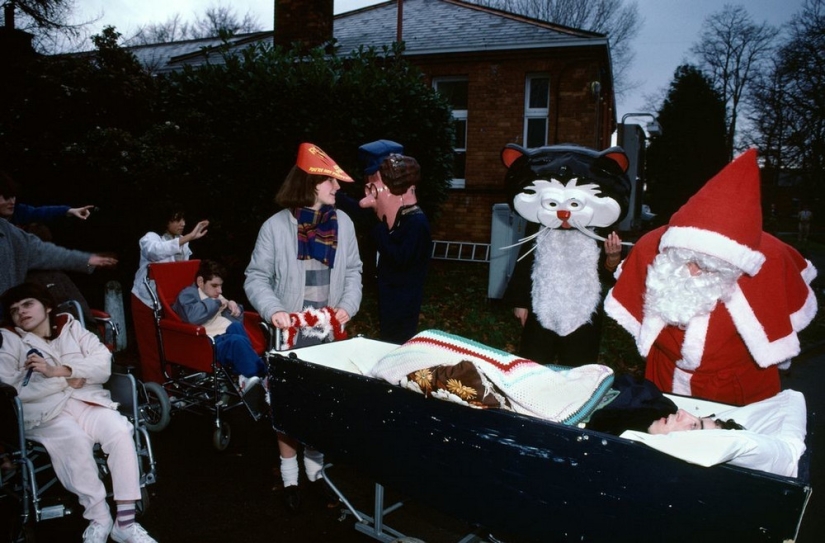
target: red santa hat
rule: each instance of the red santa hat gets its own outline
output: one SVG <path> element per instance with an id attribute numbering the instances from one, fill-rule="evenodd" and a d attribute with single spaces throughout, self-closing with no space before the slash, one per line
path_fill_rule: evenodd
<path id="1" fill-rule="evenodd" d="M 765 255 L 760 250 L 760 241 L 762 237 L 762 222 L 760 186 L 760 178 L 756 149 L 751 149 L 738 157 L 711 179 L 672 216 L 667 230 L 662 237 L 659 250 L 671 247 L 684 248 L 714 256 L 739 268 L 752 277 L 758 272 L 765 260 Z"/>

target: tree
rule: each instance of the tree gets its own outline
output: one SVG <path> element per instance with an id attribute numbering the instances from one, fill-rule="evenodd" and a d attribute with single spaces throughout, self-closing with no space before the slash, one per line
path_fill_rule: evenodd
<path id="1" fill-rule="evenodd" d="M 635 2 L 626 3 L 621 0 L 469 0 L 475 3 L 529 16 L 541 20 L 573 28 L 604 34 L 609 37 L 612 60 L 614 87 L 618 96 L 632 89 L 637 83 L 628 81 L 627 76 L 635 55 L 630 44 L 639 31 L 644 21 Z"/>
<path id="2" fill-rule="evenodd" d="M 52 53 L 78 49 L 83 38 L 87 36 L 85 29 L 92 21 L 86 21 L 79 23 L 70 23 L 70 17 L 74 10 L 76 0 L 0 0 L 3 7 L 3 24 L 8 28 L 18 28 L 34 35 L 33 45 L 36 50 L 46 53 Z"/>
<path id="3" fill-rule="evenodd" d="M 140 27 L 132 37 L 126 40 L 127 45 L 140 45 L 158 43 L 165 43 L 190 39 L 196 39 L 218 37 L 228 38 L 234 35 L 254 32 L 262 30 L 255 17 L 248 12 L 240 19 L 234 9 L 228 6 L 216 5 L 209 8 L 192 23 L 186 22 L 179 13 L 168 18 L 166 22 L 149 24 Z"/>
<path id="4" fill-rule="evenodd" d="M 259 225 L 274 211 L 273 196 L 293 164 L 299 143 L 309 141 L 319 145 L 353 176 L 358 177 L 357 146 L 365 142 L 385 138 L 403 142 L 408 153 L 417 158 L 424 173 L 419 190 L 419 202 L 432 215 L 446 198 L 452 166 L 452 119 L 449 106 L 431 87 L 421 84 L 421 73 L 402 57 L 400 46 L 382 51 L 360 50 L 344 58 L 316 49 L 305 55 L 266 44 L 256 44 L 237 54 L 227 54 L 222 62 L 169 73 L 164 98 L 168 120 L 181 129 L 157 146 L 182 149 L 182 160 L 165 171 L 156 169 L 152 162 L 143 161 L 140 177 L 158 184 L 146 187 L 149 193 L 160 189 L 177 191 L 179 198 L 194 191 L 201 193 L 203 215 L 227 222 L 242 241 L 231 250 L 250 249 Z"/>
<path id="5" fill-rule="evenodd" d="M 15 27 L 20 26 L 17 21 L 18 11 L 23 23 L 46 28 L 64 26 L 67 22 L 67 16 L 73 7 L 75 0 L 5 0 L 3 4 L 4 25 Z"/>
<path id="6" fill-rule="evenodd" d="M 822 89 L 825 84 L 825 65 L 822 61 L 822 52 L 825 48 L 825 0 L 806 0 L 800 13 L 795 15 L 790 23 L 788 41 L 780 48 L 774 77 L 784 85 L 781 100 L 783 107 L 780 113 L 782 117 L 776 114 L 772 116 L 775 122 L 784 121 L 788 133 L 782 144 L 786 165 L 801 169 L 815 185 L 821 186 L 825 167 L 825 104 L 822 98 Z"/>
<path id="7" fill-rule="evenodd" d="M 777 172 L 799 161 L 799 157 L 792 153 L 789 144 L 793 139 L 794 125 L 799 124 L 788 104 L 788 90 L 791 85 L 791 74 L 786 71 L 778 59 L 772 59 L 769 71 L 760 74 L 755 78 L 748 102 L 750 106 L 747 119 L 752 129 L 749 135 L 743 138 L 743 143 L 758 148 L 766 170 Z"/>
<path id="8" fill-rule="evenodd" d="M 726 132 L 728 155 L 728 160 L 732 159 L 736 148 L 737 128 L 742 102 L 754 79 L 765 68 L 773 53 L 775 40 L 778 30 L 764 23 L 756 25 L 743 6 L 725 5 L 722 10 L 707 17 L 704 22 L 699 42 L 690 49 L 698 60 L 698 66 L 709 75 L 714 87 L 718 90 L 727 109 L 726 116 Z"/>
<path id="9" fill-rule="evenodd" d="M 220 255 L 234 276 L 229 284 L 243 285 L 242 275 L 261 223 L 276 210 L 273 197 L 294 162 L 299 142 L 310 141 L 319 145 L 356 179 L 360 174 L 356 159 L 359 144 L 386 137 L 404 143 L 407 152 L 418 159 L 423 173 L 418 200 L 432 218 L 447 196 L 452 172 L 452 119 L 449 104 L 421 80 L 421 73 L 404 59 L 400 45 L 378 51 L 363 49 L 342 58 L 319 49 L 300 54 L 264 43 L 226 54 L 221 61 L 155 78 L 146 72 L 132 54 L 118 46 L 119 35 L 110 27 L 94 39 L 97 50 L 84 56 L 39 57 L 4 73 L 0 114 L 0 162 L 23 186 L 23 200 L 33 204 L 93 202 L 103 210 L 92 217 L 97 233 L 65 244 L 74 247 L 117 252 L 121 284 L 130 284 L 139 254 L 134 242 L 156 223 L 150 217 L 158 204 L 168 201 L 187 207 L 188 219 L 210 218 L 212 235 L 199 242 L 200 255 Z M 360 186 L 346 184 L 356 197 Z"/>
<path id="10" fill-rule="evenodd" d="M 681 65 L 676 70 L 667 97 L 657 115 L 659 122 L 663 128 L 663 134 L 650 142 L 647 155 L 648 197 L 652 211 L 657 214 L 657 222 L 666 223 L 672 214 L 677 210 L 728 162 L 725 140 L 725 113 L 724 102 L 708 77 L 693 65 Z"/>

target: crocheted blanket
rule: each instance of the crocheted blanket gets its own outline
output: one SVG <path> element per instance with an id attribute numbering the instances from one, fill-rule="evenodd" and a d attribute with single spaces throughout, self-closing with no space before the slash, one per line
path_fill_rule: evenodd
<path id="1" fill-rule="evenodd" d="M 537 363 L 459 336 L 436 330 L 428 330 L 418 334 L 380 359 L 369 372 L 371 376 L 383 379 L 397 385 L 404 383 L 410 373 L 435 366 L 454 365 L 468 360 L 491 382 L 503 392 L 514 411 L 552 421 L 572 425 L 586 419 L 597 406 L 613 382 L 613 372 L 608 366 L 594 364 L 573 368 L 558 366 L 545 366 Z"/>

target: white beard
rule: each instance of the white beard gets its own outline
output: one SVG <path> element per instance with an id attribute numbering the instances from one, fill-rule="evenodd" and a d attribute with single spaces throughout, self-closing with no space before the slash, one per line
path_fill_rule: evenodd
<path id="1" fill-rule="evenodd" d="M 685 249 L 668 249 L 657 255 L 647 271 L 644 313 L 658 316 L 671 325 L 684 327 L 695 317 L 710 314 L 715 308 L 719 301 L 727 302 L 735 290 L 736 282 L 743 272 L 720 259 Z M 691 276 L 687 266 L 689 262 L 698 263 L 704 271 L 698 275 Z"/>
<path id="2" fill-rule="evenodd" d="M 595 240 L 591 239 L 576 231 L 563 231 L 552 229 L 545 229 L 536 240 L 535 260 L 532 271 L 532 306 L 538 320 L 543 327 L 553 331 L 562 336 L 566 336 L 584 324 L 589 322 L 601 299 L 601 286 L 598 275 L 600 250 Z"/>

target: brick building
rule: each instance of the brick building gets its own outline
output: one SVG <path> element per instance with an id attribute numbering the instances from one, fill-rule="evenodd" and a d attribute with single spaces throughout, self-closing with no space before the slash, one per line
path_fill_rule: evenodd
<path id="1" fill-rule="evenodd" d="M 362 46 L 379 48 L 401 39 L 406 43 L 405 57 L 424 72 L 427 84 L 432 85 L 452 102 L 457 135 L 453 187 L 440 221 L 432 225 L 435 239 L 485 243 L 490 241 L 492 205 L 506 201 L 503 182 L 505 172 L 498 155 L 505 144 L 513 142 L 529 147 L 560 143 L 575 143 L 598 149 L 607 148 L 616 124 L 611 61 L 607 37 L 457 0 L 405 0 L 399 5 L 395 0 L 337 15 L 329 22 L 333 12 L 333 0 L 276 0 L 274 43 L 290 43 L 297 35 L 314 45 L 324 43 L 330 28 L 342 54 Z M 163 72 L 202 62 L 209 47 L 221 44 L 218 38 L 131 48 L 138 58 L 153 70 Z M 234 37 L 233 47 L 240 48 L 260 40 L 272 39 L 273 31 Z"/>

